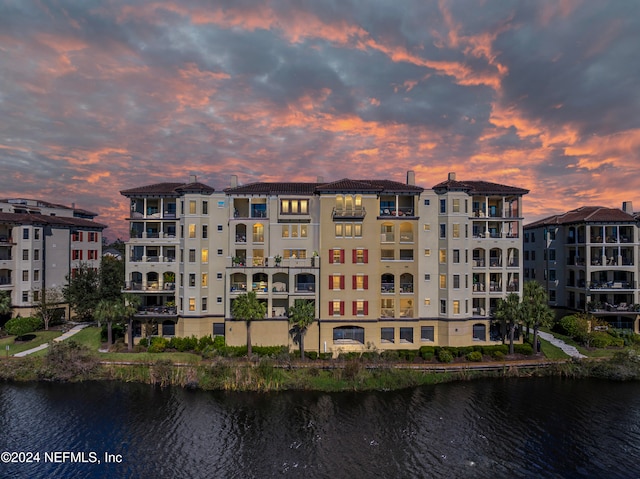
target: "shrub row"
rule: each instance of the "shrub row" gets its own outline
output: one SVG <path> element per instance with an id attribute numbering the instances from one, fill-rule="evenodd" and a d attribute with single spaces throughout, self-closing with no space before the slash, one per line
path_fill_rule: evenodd
<path id="1" fill-rule="evenodd" d="M 41 319 L 36 317 L 17 317 L 7 321 L 5 324 L 5 329 L 9 335 L 21 336 L 35 331 L 43 328 L 44 325 Z"/>

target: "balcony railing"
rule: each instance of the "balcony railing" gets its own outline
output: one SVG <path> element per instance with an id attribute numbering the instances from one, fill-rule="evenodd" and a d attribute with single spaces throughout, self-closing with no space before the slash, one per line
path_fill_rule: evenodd
<path id="1" fill-rule="evenodd" d="M 414 217 L 414 207 L 398 207 L 397 209 L 393 207 L 388 208 L 381 208 L 379 216 L 387 218 L 390 217 Z"/>
<path id="2" fill-rule="evenodd" d="M 414 291 L 414 287 L 413 283 L 401 283 L 400 286 L 400 293 L 413 293 Z"/>
<path id="3" fill-rule="evenodd" d="M 300 293 L 307 292 L 312 293 L 310 292 L 315 292 L 315 283 L 296 283 L 295 288 L 295 292 Z"/>
<path id="4" fill-rule="evenodd" d="M 394 293 L 395 291 L 395 284 L 393 283 L 381 283 L 381 293 Z"/>
<path id="5" fill-rule="evenodd" d="M 604 282 L 595 281 L 587 283 L 587 289 L 596 289 L 600 290 L 605 289 L 636 289 L 636 282 L 634 281 L 631 282 L 627 281 L 608 281 Z"/>
<path id="6" fill-rule="evenodd" d="M 395 313 L 394 309 L 388 308 L 382 308 L 381 311 L 381 318 L 395 318 Z"/>
<path id="7" fill-rule="evenodd" d="M 348 209 L 340 208 L 334 208 L 332 212 L 332 217 L 335 221 L 335 219 L 361 219 L 366 216 L 366 212 L 364 207 L 357 208 L 352 208 Z"/>
<path id="8" fill-rule="evenodd" d="M 177 315 L 177 310 L 175 306 L 165 306 L 159 305 L 157 306 L 143 306 L 138 309 L 138 315 Z"/>

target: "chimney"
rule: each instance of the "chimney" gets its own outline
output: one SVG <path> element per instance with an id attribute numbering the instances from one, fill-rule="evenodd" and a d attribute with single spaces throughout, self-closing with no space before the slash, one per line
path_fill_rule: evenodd
<path id="1" fill-rule="evenodd" d="M 196 183 L 197 179 L 197 176 L 195 174 L 191 174 L 189 177 L 189 183 Z"/>
<path id="2" fill-rule="evenodd" d="M 231 175 L 230 184 L 231 187 L 234 188 L 238 186 L 238 176 L 236 175 Z"/>
<path id="3" fill-rule="evenodd" d="M 408 172 L 407 170 L 407 185 L 415 185 L 415 173 L 413 170 L 409 170 Z"/>
<path id="4" fill-rule="evenodd" d="M 448 180 L 451 181 L 456 181 L 456 176 L 455 172 L 450 172 L 448 175 Z"/>
<path id="5" fill-rule="evenodd" d="M 325 181 L 323 176 L 317 176 L 317 180 L 316 182 L 321 184 L 322 183 L 326 182 Z"/>
<path id="6" fill-rule="evenodd" d="M 627 213 L 631 215 L 633 214 L 633 209 L 632 202 L 630 201 L 624 201 L 622 204 L 622 210 Z"/>

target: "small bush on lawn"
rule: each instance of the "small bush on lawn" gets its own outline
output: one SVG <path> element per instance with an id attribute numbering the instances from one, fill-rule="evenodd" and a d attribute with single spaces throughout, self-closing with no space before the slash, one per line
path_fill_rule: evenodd
<path id="1" fill-rule="evenodd" d="M 496 350 L 491 353 L 491 356 L 494 360 L 501 361 L 505 359 L 505 355 L 502 351 L 498 350 Z"/>
<path id="2" fill-rule="evenodd" d="M 500 352 L 503 356 L 507 354 L 508 354 L 508 345 L 504 344 L 499 344 L 501 345 L 483 346 L 481 348 L 481 352 L 486 355 L 492 356 L 493 357 L 495 352 Z"/>
<path id="3" fill-rule="evenodd" d="M 435 354 L 435 351 L 433 346 L 423 346 L 419 349 L 419 353 L 422 358 L 426 361 L 428 361 L 432 360 Z"/>
<path id="4" fill-rule="evenodd" d="M 532 355 L 533 353 L 533 349 L 530 343 L 525 343 L 523 344 L 514 344 L 514 353 L 517 354 L 528 355 Z"/>
<path id="5" fill-rule="evenodd" d="M 5 329 L 10 335 L 21 336 L 35 331 L 42 328 L 44 326 L 42 321 L 40 318 L 32 317 L 19 317 L 8 320 L 5 325 Z"/>
<path id="6" fill-rule="evenodd" d="M 152 337 L 148 350 L 149 353 L 159 353 L 165 351 L 169 342 L 166 338 L 162 337 Z"/>
<path id="7" fill-rule="evenodd" d="M 311 360 L 316 360 L 318 357 L 318 353 L 315 351 L 305 351 L 305 357 Z"/>
<path id="8" fill-rule="evenodd" d="M 480 362 L 482 359 L 482 355 L 483 354 L 478 351 L 472 351 L 466 355 L 466 359 L 469 361 L 476 362 Z"/>
<path id="9" fill-rule="evenodd" d="M 332 359 L 332 353 L 320 353 L 319 355 L 319 359 L 323 360 L 327 360 Z"/>
<path id="10" fill-rule="evenodd" d="M 448 350 L 443 348 L 439 350 L 438 355 L 438 360 L 442 363 L 449 363 L 453 361 L 453 355 Z"/>

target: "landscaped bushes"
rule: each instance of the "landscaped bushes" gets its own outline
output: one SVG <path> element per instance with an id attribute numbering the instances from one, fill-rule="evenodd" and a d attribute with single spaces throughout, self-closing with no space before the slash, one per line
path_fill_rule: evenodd
<path id="1" fill-rule="evenodd" d="M 589 321 L 585 316 L 575 315 L 567 315 L 560 319 L 555 329 L 562 334 L 569 336 L 581 343 L 586 344 L 589 338 Z"/>
<path id="2" fill-rule="evenodd" d="M 472 351 L 466 355 L 466 359 L 469 361 L 474 362 L 480 362 L 482 359 L 482 355 L 483 354 L 478 351 Z"/>
<path id="3" fill-rule="evenodd" d="M 5 329 L 10 335 L 21 336 L 35 331 L 44 327 L 43 323 L 41 319 L 36 317 L 19 317 L 8 320 L 5 325 Z"/>

